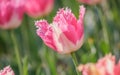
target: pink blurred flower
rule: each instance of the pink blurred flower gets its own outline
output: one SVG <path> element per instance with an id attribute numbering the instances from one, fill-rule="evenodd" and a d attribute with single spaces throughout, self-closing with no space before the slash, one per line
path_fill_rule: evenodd
<path id="1" fill-rule="evenodd" d="M 35 24 L 38 29 L 37 30 L 37 34 L 40 38 L 41 37 L 45 44 L 59 53 L 64 54 L 70 53 L 79 49 L 83 43 L 84 33 L 83 21 L 85 12 L 85 10 L 84 6 L 81 6 L 80 9 L 79 15 L 79 19 L 77 20 L 73 13 L 72 13 L 70 9 L 66 9 L 68 8 L 64 9 L 64 8 L 59 10 L 57 13 L 57 15 L 55 16 L 52 24 L 47 24 L 49 23 L 45 20 L 36 21 L 36 23 Z"/>
<path id="2" fill-rule="evenodd" d="M 117 65 L 115 65 L 114 71 L 114 75 L 120 75 L 120 59 Z"/>
<path id="3" fill-rule="evenodd" d="M 78 0 L 79 2 L 84 3 L 90 5 L 94 5 L 99 3 L 103 0 Z"/>
<path id="4" fill-rule="evenodd" d="M 110 54 L 108 55 L 107 55 L 103 58 L 99 59 L 97 63 L 96 64 L 92 63 L 89 63 L 84 65 L 80 65 L 78 68 L 78 70 L 82 72 L 82 75 L 120 75 L 120 62 L 117 64 L 115 64 L 115 56 L 113 56 Z"/>
<path id="5" fill-rule="evenodd" d="M 36 18 L 41 16 L 46 15 L 49 13 L 50 13 L 50 12 L 52 9 L 54 4 L 54 0 L 26 0 L 25 6 L 26 12 L 29 16 Z"/>
<path id="6" fill-rule="evenodd" d="M 20 26 L 22 19 L 24 11 L 23 6 L 23 2 L 22 4 L 21 0 L 0 0 L 0 28 L 5 29 L 9 29 L 18 28 L 16 27 Z"/>
<path id="7" fill-rule="evenodd" d="M 114 75 L 114 71 L 115 63 L 115 56 L 113 56 L 110 54 L 108 55 L 107 55 L 103 58 L 99 59 L 97 63 L 96 62 L 96 66 L 99 71 L 101 75 Z"/>
<path id="8" fill-rule="evenodd" d="M 81 74 L 83 75 L 103 75 L 101 74 L 100 74 L 95 64 L 91 63 L 87 63 L 89 64 L 82 65 L 82 64 L 78 66 L 78 70 L 83 73 Z"/>
<path id="9" fill-rule="evenodd" d="M 0 75 L 14 75 L 14 73 L 12 69 L 11 70 L 10 66 L 5 67 L 3 70 L 0 70 Z"/>

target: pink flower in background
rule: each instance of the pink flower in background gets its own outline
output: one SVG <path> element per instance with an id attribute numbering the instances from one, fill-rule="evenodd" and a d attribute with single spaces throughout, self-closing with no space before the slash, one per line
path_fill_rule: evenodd
<path id="1" fill-rule="evenodd" d="M 120 59 L 117 65 L 115 65 L 114 71 L 114 75 L 120 75 Z"/>
<path id="2" fill-rule="evenodd" d="M 90 5 L 94 5 L 99 3 L 103 0 L 78 0 L 79 2 L 84 3 Z"/>
<path id="3" fill-rule="evenodd" d="M 9 29 L 18 28 L 16 27 L 20 26 L 22 19 L 24 11 L 23 6 L 23 2 L 22 4 L 21 0 L 0 0 L 0 28 L 5 29 Z"/>
<path id="4" fill-rule="evenodd" d="M 26 13 L 30 16 L 35 18 L 46 15 L 49 13 L 50 13 L 50 12 L 52 9 L 54 4 L 54 0 L 26 0 L 25 7 Z"/>
<path id="5" fill-rule="evenodd" d="M 11 70 L 10 66 L 5 67 L 3 70 L 0 70 L 0 75 L 14 75 L 14 73 L 12 69 Z"/>
<path id="6" fill-rule="evenodd" d="M 113 56 L 110 54 L 108 55 L 107 55 L 103 58 L 99 59 L 97 63 L 96 62 L 96 66 L 99 71 L 101 75 L 114 75 L 114 71 L 115 63 L 115 56 Z"/>
<path id="7" fill-rule="evenodd" d="M 97 63 L 96 64 L 92 63 L 89 63 L 84 65 L 80 65 L 78 68 L 78 70 L 82 72 L 82 75 L 120 75 L 120 62 L 117 64 L 115 64 L 115 56 L 113 56 L 110 54 L 108 55 L 107 55 L 103 58 L 99 59 Z"/>
<path id="8" fill-rule="evenodd" d="M 82 75 L 103 75 L 101 74 L 100 74 L 95 64 L 91 63 L 87 63 L 89 64 L 81 65 L 83 64 L 79 65 L 78 69 L 81 73 L 82 71 Z"/>
<path id="9" fill-rule="evenodd" d="M 64 8 L 59 10 L 57 13 L 57 14 L 54 18 L 53 23 L 49 24 L 48 23 L 46 20 L 35 21 L 37 22 L 35 24 L 38 29 L 37 30 L 37 34 L 40 38 L 41 37 L 45 44 L 59 53 L 64 54 L 70 53 L 77 50 L 81 47 L 83 43 L 84 33 L 83 21 L 85 12 L 85 10 L 84 6 L 81 6 L 80 9 L 79 15 L 79 19 L 77 20 L 73 13 L 72 14 L 71 10 L 66 8 L 65 10 Z"/>

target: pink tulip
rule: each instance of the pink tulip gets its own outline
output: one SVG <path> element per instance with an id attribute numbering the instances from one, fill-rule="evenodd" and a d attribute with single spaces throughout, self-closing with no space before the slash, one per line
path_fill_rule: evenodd
<path id="1" fill-rule="evenodd" d="M 24 11 L 23 7 L 23 3 L 19 1 L 22 1 L 20 0 L 0 0 L 0 28 L 3 29 L 9 29 L 18 28 L 16 27 L 20 26 L 22 19 Z"/>
<path id="2" fill-rule="evenodd" d="M 107 55 L 103 58 L 99 59 L 97 63 L 96 62 L 96 66 L 99 71 L 101 75 L 114 75 L 114 71 L 115 63 L 115 56 L 113 56 L 110 54 L 108 55 Z"/>
<path id="3" fill-rule="evenodd" d="M 120 62 L 117 64 L 115 64 L 115 56 L 113 56 L 110 54 L 108 55 L 107 55 L 103 58 L 99 59 L 97 63 L 96 64 L 92 63 L 89 63 L 84 65 L 80 65 L 78 68 L 78 70 L 82 72 L 82 75 L 120 75 Z"/>
<path id="4" fill-rule="evenodd" d="M 54 2 L 54 0 L 26 0 L 25 6 L 26 12 L 28 15 L 34 18 L 41 17 L 39 16 L 48 15 L 46 14 L 50 13 L 51 9 L 52 10 Z"/>
<path id="5" fill-rule="evenodd" d="M 0 70 L 0 75 L 14 75 L 14 73 L 12 69 L 11 70 L 10 66 L 5 67 L 3 70 Z"/>
<path id="6" fill-rule="evenodd" d="M 38 29 L 37 30 L 37 34 L 40 38 L 41 37 L 45 44 L 59 53 L 64 54 L 70 53 L 79 49 L 83 43 L 84 33 L 83 21 L 85 12 L 85 10 L 84 6 L 81 6 L 80 8 L 79 19 L 77 20 L 73 13 L 72 13 L 70 9 L 66 8 L 65 10 L 64 8 L 59 10 L 57 13 L 57 14 L 54 18 L 53 23 L 49 24 L 48 23 L 46 20 L 35 21 L 37 22 L 35 24 Z"/>
<path id="7" fill-rule="evenodd" d="M 97 69 L 96 65 L 92 63 L 90 63 L 83 65 L 79 65 L 78 69 L 81 73 L 82 71 L 82 75 L 103 75 L 101 74 L 100 74 L 98 69 Z"/>
<path id="8" fill-rule="evenodd" d="M 103 0 L 78 0 L 79 2 L 84 3 L 90 5 L 94 5 L 99 3 Z"/>

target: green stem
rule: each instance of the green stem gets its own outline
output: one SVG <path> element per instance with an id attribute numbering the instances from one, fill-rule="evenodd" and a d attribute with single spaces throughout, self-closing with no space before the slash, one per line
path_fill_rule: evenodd
<path id="1" fill-rule="evenodd" d="M 99 8 L 95 6 L 96 11 L 97 9 L 98 15 L 98 16 L 100 20 L 102 27 L 104 40 L 106 45 L 107 45 L 108 49 L 108 52 L 110 48 L 111 50 L 110 46 L 110 43 L 109 38 L 108 31 L 107 27 L 108 28 L 107 26 L 106 19 L 104 15 L 101 10 L 100 8 L 99 10 Z"/>
<path id="2" fill-rule="evenodd" d="M 23 47 L 24 51 L 27 51 L 24 53 L 28 53 L 28 57 L 30 53 L 29 51 L 30 51 L 29 47 L 30 49 L 29 44 L 29 35 L 28 34 L 29 26 L 28 22 L 29 24 L 28 20 L 28 16 L 25 16 L 23 23 L 23 25 L 21 27 L 21 32 L 23 40 Z"/>
<path id="3" fill-rule="evenodd" d="M 15 36 L 14 30 L 10 30 L 12 31 L 9 33 L 11 33 L 11 37 L 13 42 L 15 53 L 18 65 L 20 75 L 22 75 L 22 66 L 20 57 L 19 50 L 16 37 Z"/>
<path id="4" fill-rule="evenodd" d="M 106 24 L 107 26 L 106 21 L 101 11 L 101 9 L 98 9 L 96 6 L 96 10 L 97 8 L 99 18 L 103 29 L 103 33 L 104 37 L 106 43 L 109 44 L 108 32 L 107 31 Z"/>
<path id="5" fill-rule="evenodd" d="M 73 62 L 75 66 L 76 69 L 78 65 L 78 63 L 75 53 L 73 53 L 75 52 L 71 53 L 71 55 Z M 77 75 L 80 75 L 77 69 L 76 70 Z"/>

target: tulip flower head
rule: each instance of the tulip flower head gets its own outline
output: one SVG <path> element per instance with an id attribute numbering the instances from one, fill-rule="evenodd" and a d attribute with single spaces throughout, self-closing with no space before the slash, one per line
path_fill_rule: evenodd
<path id="1" fill-rule="evenodd" d="M 12 69 L 11 70 L 10 66 L 5 67 L 3 70 L 0 70 L 0 75 L 14 75 L 14 73 Z"/>
<path id="2" fill-rule="evenodd" d="M 3 29 L 13 29 L 18 27 L 19 26 L 20 26 L 22 19 L 24 11 L 22 2 L 19 0 L 0 0 L 0 28 Z"/>
<path id="3" fill-rule="evenodd" d="M 73 13 L 72 13 L 70 9 L 66 8 L 66 9 L 63 8 L 58 11 L 56 16 L 54 18 L 53 23 L 49 24 L 47 24 L 49 23 L 45 20 L 36 21 L 35 24 L 38 29 L 37 30 L 37 35 L 43 40 L 45 44 L 59 53 L 63 54 L 67 54 L 73 52 L 77 50 L 81 47 L 83 43 L 84 33 L 83 21 L 85 12 L 85 10 L 84 6 L 80 6 L 79 19 L 77 20 Z"/>
<path id="4" fill-rule="evenodd" d="M 50 12 L 52 9 L 54 4 L 54 0 L 26 0 L 25 7 L 26 13 L 30 16 L 34 18 L 35 18 L 46 15 L 49 13 L 50 13 Z"/>
<path id="5" fill-rule="evenodd" d="M 90 5 L 94 5 L 99 3 L 103 0 L 78 0 L 79 2 L 84 3 Z"/>
<path id="6" fill-rule="evenodd" d="M 78 68 L 78 70 L 82 72 L 82 75 L 120 75 L 120 62 L 117 64 L 115 64 L 115 56 L 113 56 L 110 54 L 108 55 L 107 55 L 103 58 L 99 59 L 97 63 L 93 64 L 95 63 L 89 63 L 84 65 L 80 65 Z"/>

